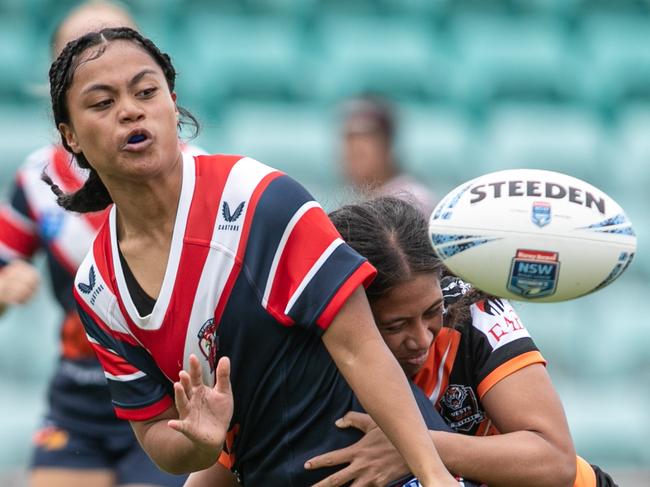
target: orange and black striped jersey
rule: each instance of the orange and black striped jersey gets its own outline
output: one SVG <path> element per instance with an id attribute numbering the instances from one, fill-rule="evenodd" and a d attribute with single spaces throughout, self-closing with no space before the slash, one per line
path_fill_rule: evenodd
<path id="1" fill-rule="evenodd" d="M 481 404 L 481 399 L 493 386 L 506 377 L 529 365 L 537 363 L 546 364 L 545 360 L 510 303 L 500 298 L 476 302 L 470 307 L 471 318 L 456 328 L 443 328 L 436 337 L 431 347 L 427 362 L 413 380 L 426 394 L 452 429 L 462 434 L 485 436 L 499 433 Z M 609 487 L 615 485 L 609 476 L 580 457 L 576 457 L 577 469 L 574 487 Z"/>
<path id="2" fill-rule="evenodd" d="M 471 319 L 456 328 L 443 328 L 434 340 L 428 359 L 421 371 L 414 377 L 414 381 L 429 397 L 445 420 L 455 431 L 466 434 L 483 435 L 497 433 L 481 404 L 481 399 L 490 388 L 507 376 L 529 365 L 536 363 L 546 363 L 518 316 L 508 301 L 499 299 L 478 301 L 470 307 Z"/>

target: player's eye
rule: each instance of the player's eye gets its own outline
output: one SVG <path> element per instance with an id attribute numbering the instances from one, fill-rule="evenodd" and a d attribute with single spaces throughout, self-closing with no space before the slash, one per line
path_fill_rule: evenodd
<path id="1" fill-rule="evenodd" d="M 90 105 L 90 109 L 91 108 L 99 110 L 107 108 L 112 104 L 112 100 L 110 99 L 104 99 Z"/>
<path id="2" fill-rule="evenodd" d="M 152 96 L 156 93 L 157 89 L 156 87 L 151 87 L 145 89 L 138 92 L 138 96 L 146 98 L 148 98 Z"/>

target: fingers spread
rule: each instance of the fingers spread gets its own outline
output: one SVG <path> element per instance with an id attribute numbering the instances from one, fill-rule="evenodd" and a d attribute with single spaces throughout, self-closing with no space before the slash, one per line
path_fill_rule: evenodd
<path id="1" fill-rule="evenodd" d="M 226 357 L 222 357 L 219 361 L 217 365 L 216 374 L 216 382 L 214 387 L 216 391 L 225 394 L 232 394 L 231 390 L 230 375 L 230 360 Z"/>
<path id="2" fill-rule="evenodd" d="M 184 418 L 189 412 L 189 399 L 186 394 L 185 390 L 181 383 L 177 382 L 174 385 L 175 404 L 180 416 Z"/>
<path id="3" fill-rule="evenodd" d="M 190 382 L 193 387 L 199 387 L 203 385 L 202 374 L 200 364 L 198 358 L 192 353 L 189 358 L 190 370 Z"/>
<path id="4" fill-rule="evenodd" d="M 193 397 L 192 390 L 191 380 L 189 374 L 183 370 L 179 372 L 179 380 L 184 390 L 186 396 L 189 401 Z"/>

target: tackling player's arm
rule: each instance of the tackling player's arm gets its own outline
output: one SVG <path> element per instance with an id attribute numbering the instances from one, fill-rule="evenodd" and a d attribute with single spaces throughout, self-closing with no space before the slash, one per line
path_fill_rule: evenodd
<path id="1" fill-rule="evenodd" d="M 433 444 L 426 434 L 426 427 L 418 409 L 404 374 L 384 342 L 373 320 L 369 305 L 363 289 L 359 287 L 348 299 L 323 335 L 323 341 L 337 366 L 352 388 L 361 403 L 406 459 L 411 471 L 426 486 L 458 485 L 441 461 Z M 395 411 L 400 411 L 400 415 L 391 414 Z"/>
<path id="2" fill-rule="evenodd" d="M 547 487 L 573 486 L 576 475 L 576 457 L 562 406 L 543 365 L 533 364 L 511 374 L 492 387 L 482 398 L 486 412 L 502 435 L 475 436 L 437 431 L 430 432 L 442 461 L 448 469 L 466 478 L 479 479 L 489 485 Z M 341 464 L 349 465 L 318 485 L 332 487 L 341 485 L 354 479 L 380 479 L 385 483 L 408 473 L 408 469 L 401 457 L 367 415 L 348 413 L 338 425 L 342 427 L 355 427 L 367 433 L 359 442 L 345 449 L 327 453 L 311 459 L 308 467 L 315 468 Z"/>

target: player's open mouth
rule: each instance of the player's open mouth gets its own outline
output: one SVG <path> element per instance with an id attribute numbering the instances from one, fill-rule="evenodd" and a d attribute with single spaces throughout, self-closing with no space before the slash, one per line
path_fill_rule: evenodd
<path id="1" fill-rule="evenodd" d="M 147 130 L 141 129 L 137 129 L 132 131 L 128 134 L 122 147 L 123 151 L 137 152 L 141 151 L 145 149 L 152 143 L 153 139 L 151 135 Z"/>

